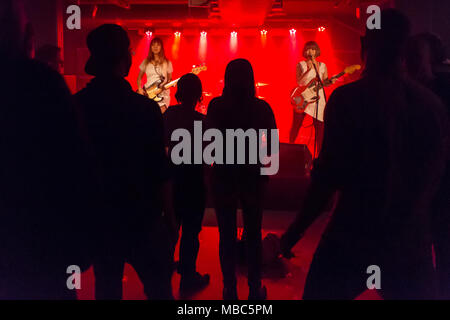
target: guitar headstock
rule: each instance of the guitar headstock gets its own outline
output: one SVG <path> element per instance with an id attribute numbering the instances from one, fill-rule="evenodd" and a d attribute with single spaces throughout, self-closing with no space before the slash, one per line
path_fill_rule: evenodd
<path id="1" fill-rule="evenodd" d="M 194 65 L 192 69 L 191 73 L 196 74 L 196 75 L 203 71 L 206 71 L 207 70 L 207 66 L 205 65 L 196 66 Z"/>
<path id="2" fill-rule="evenodd" d="M 353 65 L 346 67 L 344 70 L 345 73 L 348 74 L 352 74 L 356 71 L 361 69 L 361 65 Z"/>

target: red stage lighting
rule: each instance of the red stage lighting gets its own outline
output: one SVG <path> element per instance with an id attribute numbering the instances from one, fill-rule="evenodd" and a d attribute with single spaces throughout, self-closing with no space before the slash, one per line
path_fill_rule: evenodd
<path id="1" fill-rule="evenodd" d="M 181 36 L 181 32 L 177 31 L 175 32 L 174 33 L 175 37 L 179 38 Z"/>
<path id="2" fill-rule="evenodd" d="M 147 37 L 151 37 L 152 36 L 152 32 L 150 31 L 146 31 L 145 33 Z"/>
<path id="3" fill-rule="evenodd" d="M 237 32 L 235 31 L 233 31 L 230 33 L 231 37 L 237 37 Z"/>
<path id="4" fill-rule="evenodd" d="M 206 37 L 207 36 L 207 32 L 206 31 L 202 31 L 201 33 L 201 37 Z"/>
<path id="5" fill-rule="evenodd" d="M 264 29 L 260 31 L 262 36 L 266 36 L 267 35 L 267 31 L 268 30 Z"/>
<path id="6" fill-rule="evenodd" d="M 318 29 L 319 32 L 324 32 L 326 28 L 322 26 L 321 25 Z"/>
<path id="7" fill-rule="evenodd" d="M 296 33 L 296 29 L 293 28 L 289 30 L 290 34 L 291 35 L 295 35 Z"/>

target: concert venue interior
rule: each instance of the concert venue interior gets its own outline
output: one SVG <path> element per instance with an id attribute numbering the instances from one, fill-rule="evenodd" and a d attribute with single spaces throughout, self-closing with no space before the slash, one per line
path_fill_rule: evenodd
<path id="1" fill-rule="evenodd" d="M 321 52 L 320 60 L 327 65 L 329 76 L 340 73 L 347 66 L 361 64 L 360 39 L 365 30 L 368 6 L 377 5 L 382 8 L 398 8 L 411 18 L 414 33 L 429 31 L 440 35 L 446 45 L 450 45 L 449 1 L 387 0 L 70 0 L 25 1 L 25 8 L 34 30 L 35 50 L 47 43 L 60 47 L 64 63 L 62 71 L 67 84 L 72 93 L 79 92 L 92 78 L 84 70 L 89 54 L 85 41 L 89 32 L 104 23 L 118 24 L 127 31 L 131 41 L 132 65 L 127 80 L 136 91 L 140 64 L 147 56 L 151 40 L 157 36 L 163 40 L 166 55 L 173 65 L 173 79 L 177 79 L 197 66 L 206 66 L 198 75 L 203 85 L 203 99 L 197 109 L 206 114 L 209 101 L 223 93 L 225 66 L 236 57 L 250 60 L 254 70 L 257 96 L 270 104 L 274 113 L 282 144 L 280 154 L 280 172 L 269 181 L 269 193 L 266 198 L 263 225 L 263 237 L 270 233 L 281 234 L 294 218 L 308 185 L 309 177 L 303 169 L 310 164 L 314 146 L 314 131 L 311 117 L 307 116 L 295 142 L 297 147 L 287 146 L 292 119 L 291 91 L 296 85 L 296 65 L 302 58 L 302 49 L 305 43 L 312 40 L 320 44 Z M 332 212 L 330 208 L 317 220 L 293 250 L 295 257 L 289 260 L 281 259 L 264 269 L 263 280 L 268 292 L 268 299 L 301 299 L 306 276 L 316 247 Z M 212 279 L 209 285 L 190 299 L 222 299 L 222 279 L 218 251 L 219 235 L 214 211 L 209 198 L 200 239 L 200 251 L 197 265 L 200 273 L 209 273 Z M 126 264 L 123 281 L 123 299 L 145 299 L 142 285 L 134 269 Z M 79 299 L 94 299 L 94 274 L 91 268 L 84 273 L 84 285 L 77 293 Z M 81 10 L 81 28 L 69 29 L 66 24 L 73 11 L 65 11 L 71 5 L 78 5 Z M 328 97 L 335 88 L 360 78 L 361 70 L 340 78 L 325 90 Z M 238 284 L 239 296 L 246 297 L 248 292 L 245 270 L 239 270 Z M 367 290 L 358 299 L 380 299 L 376 292 Z M 175 273 L 172 279 L 175 299 L 178 295 L 179 275 Z M 175 100 L 175 87 L 170 90 L 172 104 Z M 353 155 L 348 154 L 349 162 Z M 238 224 L 242 229 L 242 220 Z"/>

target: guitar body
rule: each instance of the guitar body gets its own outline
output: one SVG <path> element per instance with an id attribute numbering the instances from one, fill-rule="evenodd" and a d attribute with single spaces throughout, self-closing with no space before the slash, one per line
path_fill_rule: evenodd
<path id="1" fill-rule="evenodd" d="M 162 81 L 157 81 L 147 87 L 144 87 L 144 91 L 146 96 L 150 99 L 155 100 L 153 101 L 159 102 L 163 100 L 163 98 L 158 95 L 163 91 L 162 88 L 158 87 L 161 82 Z"/>
<path id="2" fill-rule="evenodd" d="M 306 108 L 309 104 L 317 102 L 320 98 L 317 92 L 317 87 L 316 78 L 313 78 L 307 85 L 295 87 L 291 92 L 290 101 L 293 107 L 295 112 L 299 113 L 303 113 Z M 360 65 L 351 65 L 353 66 L 345 67 L 344 71 L 332 77 L 331 79 L 337 79 L 346 74 L 351 74 L 358 70 L 362 69 Z M 324 86 L 329 86 L 332 82 L 329 78 L 323 81 Z M 323 88 L 319 85 L 319 90 Z"/>
<path id="3" fill-rule="evenodd" d="M 309 104 L 316 102 L 319 98 L 315 90 L 315 79 L 312 79 L 307 85 L 303 86 L 299 86 L 293 89 L 290 96 L 291 103 L 294 107 L 294 111 L 298 113 L 303 113 Z"/>

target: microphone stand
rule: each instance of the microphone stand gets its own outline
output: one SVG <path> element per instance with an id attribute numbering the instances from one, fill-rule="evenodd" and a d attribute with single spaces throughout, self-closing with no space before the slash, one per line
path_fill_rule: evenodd
<path id="1" fill-rule="evenodd" d="M 324 85 L 321 78 L 320 79 L 319 73 L 315 64 L 316 63 L 312 63 L 316 73 L 317 82 L 316 83 L 316 92 L 317 96 L 315 112 L 315 120 L 318 121 L 320 121 L 316 118 L 318 117 L 318 112 L 320 96 L 319 91 L 321 85 L 323 89 L 324 87 Z M 316 157 L 317 147 L 317 128 L 318 127 L 314 126 L 315 132 L 314 146 L 314 150 L 313 159 L 317 158 Z M 314 118 L 313 116 L 313 120 L 314 122 Z"/>

